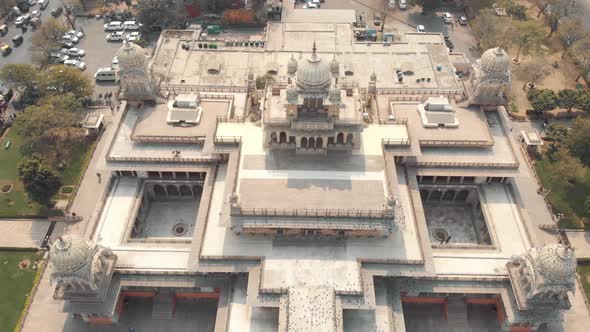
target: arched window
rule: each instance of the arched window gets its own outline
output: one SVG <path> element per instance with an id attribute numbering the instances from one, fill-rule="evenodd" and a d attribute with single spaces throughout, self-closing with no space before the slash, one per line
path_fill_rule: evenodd
<path id="1" fill-rule="evenodd" d="M 306 137 L 302 137 L 301 140 L 301 148 L 307 148 L 307 142 L 308 142 Z"/>
<path id="2" fill-rule="evenodd" d="M 276 143 L 277 141 L 277 136 L 276 132 L 272 132 L 270 136 L 271 140 L 272 143 Z"/>
<path id="3" fill-rule="evenodd" d="M 344 144 L 344 135 L 343 133 L 339 133 L 337 134 L 336 143 L 339 144 Z"/>
<path id="4" fill-rule="evenodd" d="M 202 190 L 203 190 L 201 186 L 196 185 L 192 187 L 193 191 L 193 195 L 198 198 L 202 195 Z"/>
<path id="5" fill-rule="evenodd" d="M 319 136 L 316 140 L 315 147 L 317 149 L 321 149 L 323 146 L 323 139 L 320 137 Z"/>
<path id="6" fill-rule="evenodd" d="M 310 137 L 308 140 L 308 148 L 311 149 L 315 148 L 315 139 L 314 137 Z"/>
<path id="7" fill-rule="evenodd" d="M 159 184 L 155 184 L 153 187 L 154 195 L 159 198 L 166 197 L 166 192 L 164 188 L 160 185 Z"/>
<path id="8" fill-rule="evenodd" d="M 347 134 L 346 140 L 346 144 L 352 145 L 353 143 L 353 135 L 354 134 L 351 133 Z"/>
<path id="9" fill-rule="evenodd" d="M 186 196 L 192 196 L 192 192 L 190 187 L 186 185 L 182 185 L 181 187 L 180 185 L 180 192 L 181 196 L 185 197 Z"/>
<path id="10" fill-rule="evenodd" d="M 454 200 L 455 196 L 455 190 L 447 190 L 443 195 L 442 200 L 446 201 L 450 201 Z"/>
<path id="11" fill-rule="evenodd" d="M 279 136 L 279 142 L 282 143 L 287 143 L 287 134 L 285 132 L 281 132 Z"/>
<path id="12" fill-rule="evenodd" d="M 179 192 L 177 187 L 173 185 L 168 185 L 166 188 L 167 191 L 169 196 L 179 196 Z"/>

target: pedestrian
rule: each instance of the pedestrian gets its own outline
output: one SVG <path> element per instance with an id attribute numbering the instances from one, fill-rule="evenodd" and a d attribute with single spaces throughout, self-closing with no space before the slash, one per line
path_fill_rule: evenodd
<path id="1" fill-rule="evenodd" d="M 96 173 L 96 175 L 98 179 L 98 183 L 101 183 L 101 174 L 100 173 Z"/>
<path id="2" fill-rule="evenodd" d="M 450 234 L 445 241 L 445 244 L 448 244 L 451 238 Z"/>

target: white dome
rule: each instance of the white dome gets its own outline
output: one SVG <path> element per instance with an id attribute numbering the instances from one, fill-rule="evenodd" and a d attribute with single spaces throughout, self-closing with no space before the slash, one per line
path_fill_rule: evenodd
<path id="1" fill-rule="evenodd" d="M 121 48 L 117 52 L 117 57 L 120 69 L 124 69 L 131 68 L 143 65 L 146 61 L 145 54 L 143 48 L 136 44 L 131 42 L 125 42 Z"/>
<path id="2" fill-rule="evenodd" d="M 309 58 L 302 62 L 297 71 L 297 86 L 304 91 L 309 90 L 325 89 L 329 87 L 331 80 L 331 74 L 329 65 L 322 61 L 320 57 L 316 53 L 315 42 L 314 44 L 313 53 Z"/>
<path id="3" fill-rule="evenodd" d="M 340 103 L 341 101 L 341 91 L 337 86 L 333 85 L 330 89 L 329 94 L 329 100 L 333 103 Z"/>
<path id="4" fill-rule="evenodd" d="M 286 92 L 287 101 L 290 103 L 296 103 L 298 98 L 298 92 L 296 87 L 292 84 L 291 84 L 287 87 Z"/>
<path id="5" fill-rule="evenodd" d="M 540 249 L 538 253 L 539 266 L 542 274 L 547 278 L 558 281 L 567 281 L 576 273 L 577 261 L 574 253 L 572 249 L 561 244 L 553 243 L 555 244 L 549 244 Z"/>
<path id="6" fill-rule="evenodd" d="M 50 250 L 50 262 L 53 264 L 54 272 L 66 272 L 70 273 L 78 270 L 88 264 L 88 259 L 91 254 L 91 249 L 87 242 L 79 236 L 71 235 L 67 235 L 61 236 L 55 241 Z"/>
<path id="7" fill-rule="evenodd" d="M 290 59 L 289 60 L 287 70 L 288 74 L 292 75 L 296 72 L 298 67 L 298 63 L 296 59 L 292 55 Z"/>
<path id="8" fill-rule="evenodd" d="M 482 69 L 489 73 L 496 73 L 501 74 L 505 73 L 509 71 L 509 66 L 510 60 L 508 55 L 501 47 L 497 47 L 492 49 L 489 49 L 482 54 L 480 61 Z"/>

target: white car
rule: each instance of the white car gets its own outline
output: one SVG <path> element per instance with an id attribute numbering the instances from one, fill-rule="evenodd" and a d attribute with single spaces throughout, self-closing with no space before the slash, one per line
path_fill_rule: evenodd
<path id="1" fill-rule="evenodd" d="M 77 44 L 79 42 L 79 38 L 75 36 L 71 35 L 70 35 L 66 33 L 66 34 L 63 35 L 61 39 L 63 41 L 67 41 L 73 43 L 73 44 Z"/>
<path id="2" fill-rule="evenodd" d="M 112 61 L 112 67 L 118 66 L 118 58 L 119 57 L 115 56 Z"/>
<path id="3" fill-rule="evenodd" d="M 444 22 L 449 24 L 453 22 L 453 17 L 450 13 L 446 12 L 445 11 L 442 15 L 442 18 Z"/>
<path id="4" fill-rule="evenodd" d="M 15 21 L 15 25 L 18 27 L 22 26 L 27 23 L 27 18 L 24 16 L 18 16 Z"/>
<path id="5" fill-rule="evenodd" d="M 38 3 L 41 10 L 45 9 L 48 5 L 49 4 L 49 0 L 39 0 Z"/>
<path id="6" fill-rule="evenodd" d="M 69 49 L 62 49 L 61 52 L 71 57 L 82 57 L 85 55 L 85 51 L 83 49 L 75 48 L 71 48 Z"/>
<path id="7" fill-rule="evenodd" d="M 69 35 L 79 38 L 77 39 L 82 39 L 85 35 L 82 31 L 76 30 L 71 30 L 69 31 L 64 34 Z"/>
<path id="8" fill-rule="evenodd" d="M 86 64 L 83 62 L 79 60 L 71 59 L 67 59 L 69 60 L 64 61 L 64 65 L 72 67 L 75 67 L 81 70 L 85 70 L 86 68 Z"/>
<path id="9" fill-rule="evenodd" d="M 41 16 L 41 11 L 39 10 L 35 10 L 31 12 L 31 17 L 35 17 L 40 18 Z"/>
<path id="10" fill-rule="evenodd" d="M 141 33 L 139 32 L 133 32 L 128 34 L 127 34 L 125 38 L 128 42 L 133 42 L 137 41 L 141 39 Z"/>
<path id="11" fill-rule="evenodd" d="M 107 31 L 114 31 L 123 30 L 123 26 L 122 22 L 118 21 L 112 21 L 109 23 L 104 25 L 104 30 Z"/>
<path id="12" fill-rule="evenodd" d="M 407 9 L 407 1 L 405 0 L 400 0 L 399 3 L 399 8 L 401 9 L 405 9 L 403 10 Z"/>
<path id="13" fill-rule="evenodd" d="M 140 29 L 143 25 L 142 24 L 135 21 L 125 21 L 124 23 L 123 21 L 123 26 L 124 30 L 131 31 Z"/>
<path id="14" fill-rule="evenodd" d="M 418 25 L 417 28 L 417 32 L 425 32 L 425 28 L 424 25 Z"/>
<path id="15" fill-rule="evenodd" d="M 303 7 L 303 8 L 314 9 L 319 9 L 320 7 L 321 6 L 317 3 L 310 1 L 306 3 Z"/>
<path id="16" fill-rule="evenodd" d="M 122 31 L 116 31 L 118 32 L 114 32 L 107 35 L 107 41 L 122 41 L 124 40 L 124 36 Z"/>

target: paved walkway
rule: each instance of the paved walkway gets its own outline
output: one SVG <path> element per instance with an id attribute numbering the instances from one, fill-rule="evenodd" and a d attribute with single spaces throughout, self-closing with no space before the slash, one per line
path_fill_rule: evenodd
<path id="1" fill-rule="evenodd" d="M 590 231 L 566 231 L 567 237 L 570 243 L 575 250 L 576 256 L 579 259 L 590 259 Z"/>
<path id="2" fill-rule="evenodd" d="M 29 248 L 39 248 L 51 223 L 44 219 L 2 219 L 0 222 L 0 247 Z"/>

